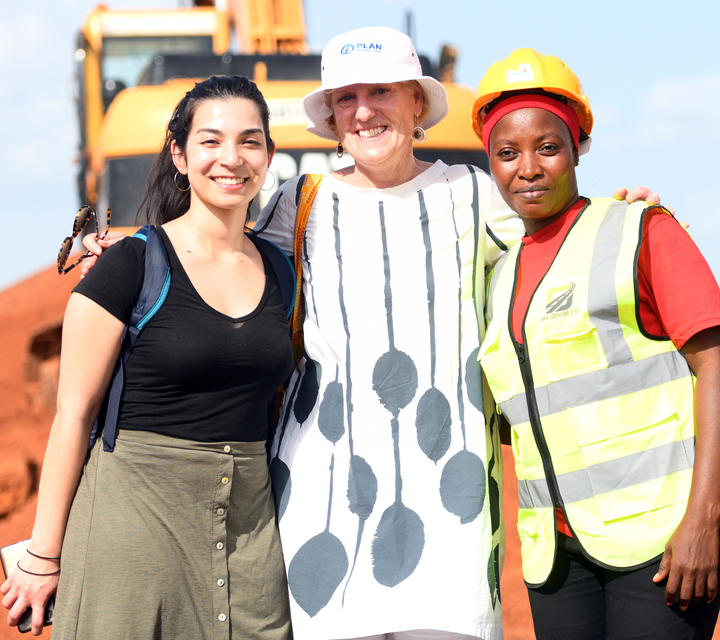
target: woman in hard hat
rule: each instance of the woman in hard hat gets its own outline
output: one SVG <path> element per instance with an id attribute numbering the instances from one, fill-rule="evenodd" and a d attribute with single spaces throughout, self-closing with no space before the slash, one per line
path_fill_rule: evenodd
<path id="1" fill-rule="evenodd" d="M 499 410 L 509 423 L 519 489 L 518 529 L 522 545 L 523 569 L 538 639 L 711 638 L 720 605 L 717 597 L 720 500 L 720 292 L 711 271 L 686 232 L 663 207 L 605 199 L 587 199 L 579 196 L 574 166 L 589 145 L 593 122 L 591 107 L 576 75 L 559 59 L 522 48 L 491 67 L 480 84 L 473 112 L 474 126 L 489 154 L 491 171 L 502 196 L 523 221 L 527 235 L 496 266 L 489 283 L 486 336 L 479 355 Z"/>

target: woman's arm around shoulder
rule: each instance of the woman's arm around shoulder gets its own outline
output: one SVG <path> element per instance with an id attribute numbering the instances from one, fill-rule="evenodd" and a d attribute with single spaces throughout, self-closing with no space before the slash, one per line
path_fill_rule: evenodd
<path id="1" fill-rule="evenodd" d="M 79 293 L 72 293 L 64 317 L 57 412 L 51 430 L 42 470 L 35 523 L 29 548 L 36 556 L 27 553 L 19 562 L 24 571 L 16 569 L 0 588 L 3 597 L 2 604 L 9 609 L 8 623 L 15 627 L 20 616 L 28 606 L 33 606 L 32 635 L 39 635 L 42 631 L 44 608 L 48 598 L 57 590 L 59 561 L 50 559 L 60 557 L 67 519 L 86 456 L 90 432 L 98 414 L 120 350 L 120 341 L 125 325 L 97 304 Z M 98 336 L 90 356 L 87 349 L 87 336 Z"/>

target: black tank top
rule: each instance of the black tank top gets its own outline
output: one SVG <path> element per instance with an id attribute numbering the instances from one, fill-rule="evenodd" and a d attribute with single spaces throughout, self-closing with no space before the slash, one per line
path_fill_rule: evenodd
<path id="1" fill-rule="evenodd" d="M 118 424 L 119 429 L 145 430 L 196 441 L 214 442 L 231 441 L 250 442 L 266 439 L 268 431 L 268 408 L 275 392 L 290 372 L 292 353 L 287 321 L 279 286 L 271 265 L 263 254 L 266 282 L 262 299 L 254 311 L 241 318 L 230 318 L 206 304 L 190 282 L 164 230 L 159 229 L 171 266 L 171 284 L 166 301 L 139 335 L 126 367 L 126 377 Z M 145 241 L 130 237 L 109 248 L 88 275 L 74 290 L 91 299 L 126 324 L 140 292 L 144 271 Z M 94 336 L 91 340 L 102 340 L 103 336 Z"/>

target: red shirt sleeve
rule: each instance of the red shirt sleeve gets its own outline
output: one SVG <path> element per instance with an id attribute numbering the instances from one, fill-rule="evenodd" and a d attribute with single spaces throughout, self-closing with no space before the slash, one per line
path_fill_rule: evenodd
<path id="1" fill-rule="evenodd" d="M 638 264 L 638 276 L 641 322 L 646 332 L 654 336 L 669 337 L 677 348 L 681 349 L 691 337 L 704 329 L 720 325 L 720 289 L 709 266 L 687 231 L 671 216 L 658 209 L 648 211 L 646 215 Z"/>

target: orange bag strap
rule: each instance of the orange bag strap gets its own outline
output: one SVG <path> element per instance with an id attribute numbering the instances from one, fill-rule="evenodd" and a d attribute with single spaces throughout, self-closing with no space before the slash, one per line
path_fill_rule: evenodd
<path id="1" fill-rule="evenodd" d="M 298 202 L 296 218 L 293 248 L 296 277 L 296 294 L 294 308 L 290 322 L 292 338 L 293 354 L 293 372 L 297 366 L 304 353 L 304 345 L 302 329 L 301 305 L 302 297 L 302 250 L 308 218 L 315 198 L 323 179 L 323 174 L 306 174 Z"/>

